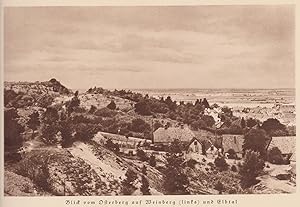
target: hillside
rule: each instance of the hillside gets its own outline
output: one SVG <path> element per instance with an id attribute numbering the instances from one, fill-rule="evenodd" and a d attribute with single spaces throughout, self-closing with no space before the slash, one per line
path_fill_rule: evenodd
<path id="1" fill-rule="evenodd" d="M 255 119 L 247 120 L 234 116 L 230 108 L 226 107 L 216 109 L 208 103 L 206 99 L 198 100 L 194 103 L 177 103 L 169 97 L 158 99 L 130 91 L 120 90 L 110 91 L 100 88 L 90 89 L 84 93 L 72 92 L 54 78 L 49 81 L 31 83 L 27 82 L 5 83 L 5 194 L 10 196 L 79 195 L 147 195 L 178 194 L 208 194 L 279 193 L 292 193 L 295 189 L 293 182 L 295 174 L 286 169 L 290 166 L 281 162 L 283 167 L 276 165 L 262 168 L 258 178 L 259 183 L 251 188 L 241 188 L 241 176 L 239 171 L 244 161 L 228 159 L 221 161 L 221 167 L 215 160 L 225 157 L 216 152 L 210 159 L 206 154 L 190 155 L 187 151 L 187 145 L 194 136 L 203 143 L 205 141 L 210 145 L 221 146 L 219 137 L 225 134 L 245 135 L 249 131 L 262 130 L 255 127 L 261 123 Z M 288 133 L 285 127 L 280 122 L 276 122 L 280 128 L 275 130 L 276 134 Z M 165 137 L 159 138 L 154 131 L 169 132 L 161 134 L 170 137 L 169 142 L 163 142 Z M 216 128 L 216 117 L 223 123 L 220 128 Z M 190 130 L 192 134 L 184 141 L 181 135 L 187 135 Z M 276 176 L 280 174 L 286 179 L 281 181 Z M 179 144 L 172 139 L 178 136 Z M 173 134 L 166 129 L 176 129 Z"/>

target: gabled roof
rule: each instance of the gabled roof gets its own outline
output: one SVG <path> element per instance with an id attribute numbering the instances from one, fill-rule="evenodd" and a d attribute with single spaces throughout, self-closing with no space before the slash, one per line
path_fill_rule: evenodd
<path id="1" fill-rule="evenodd" d="M 235 135 L 229 134 L 226 134 L 222 135 L 222 146 L 224 150 L 224 152 L 226 152 L 230 149 L 232 149 L 237 153 L 242 153 L 243 151 L 243 147 L 242 147 L 244 143 L 244 136 L 242 135 Z"/>
<path id="2" fill-rule="evenodd" d="M 292 161 L 296 161 L 296 153 L 293 153 L 289 160 Z"/>
<path id="3" fill-rule="evenodd" d="M 291 154 L 296 152 L 296 137 L 294 136 L 287 136 L 283 137 L 272 137 L 272 139 L 268 147 L 268 150 L 273 149 L 271 148 L 277 147 L 282 153 L 283 154 Z"/>
<path id="4" fill-rule="evenodd" d="M 205 149 L 206 150 L 207 150 L 212 146 L 214 146 L 212 142 L 208 139 L 201 139 L 194 137 L 195 138 L 191 139 L 187 146 L 188 149 L 190 145 L 194 143 L 194 141 L 198 141 L 201 145 L 203 147 L 204 145 Z"/>
<path id="5" fill-rule="evenodd" d="M 160 127 L 162 128 L 158 128 L 153 134 L 154 134 L 154 142 L 172 142 L 176 139 L 177 139 L 183 142 L 188 142 L 196 136 L 194 134 L 189 128 L 185 127 L 172 127 L 166 128 Z"/>

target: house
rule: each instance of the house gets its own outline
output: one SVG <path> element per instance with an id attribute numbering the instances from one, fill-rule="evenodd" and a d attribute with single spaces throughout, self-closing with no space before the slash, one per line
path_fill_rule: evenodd
<path id="1" fill-rule="evenodd" d="M 119 145 L 120 151 L 126 154 L 128 154 L 135 155 L 138 148 L 142 148 L 146 145 L 149 145 L 153 142 L 150 140 L 140 138 L 132 137 L 127 137 L 122 135 L 109 133 L 105 132 L 98 132 L 93 139 L 93 140 L 102 145 L 105 145 L 107 141 L 107 140 L 111 139 L 112 142 Z"/>
<path id="2" fill-rule="evenodd" d="M 206 147 L 207 150 L 212 144 L 217 147 L 220 147 L 222 143 L 222 137 L 219 135 L 210 131 L 202 129 L 200 129 L 196 131 L 192 131 L 195 135 L 196 138 L 201 142 L 205 141 L 206 142 L 208 143 Z"/>
<path id="3" fill-rule="evenodd" d="M 193 137 L 188 145 L 187 149 L 187 153 L 191 153 L 204 154 L 202 153 L 203 151 L 203 147 L 206 147 L 202 145 L 204 144 L 195 137 L 194 138 Z"/>
<path id="4" fill-rule="evenodd" d="M 243 153 L 243 149 L 244 137 L 243 135 L 235 135 L 229 134 L 226 134 L 222 135 L 222 145 L 223 151 L 224 153 L 228 153 L 229 150 L 234 150 L 238 158 L 242 158 Z"/>
<path id="5" fill-rule="evenodd" d="M 184 142 L 189 143 L 195 136 L 193 132 L 187 127 L 182 126 L 180 127 L 161 127 L 154 131 L 153 135 L 153 139 L 155 144 L 168 144 L 172 142 L 176 139 L 182 142 Z"/>
<path id="6" fill-rule="evenodd" d="M 207 157 L 212 159 L 218 156 L 219 152 L 218 148 L 215 147 L 210 141 L 211 140 L 199 140 L 198 138 L 194 137 L 190 142 L 188 145 L 187 149 L 187 153 L 189 154 L 193 154 L 193 153 L 197 154 L 206 155 Z"/>
<path id="7" fill-rule="evenodd" d="M 282 154 L 286 159 L 290 159 L 292 156 L 296 151 L 296 137 L 294 136 L 286 136 L 282 137 L 272 137 L 272 138 L 269 144 L 267 149 L 270 150 L 275 147 L 276 147 L 280 150 Z M 295 158 L 295 155 L 294 156 Z"/>

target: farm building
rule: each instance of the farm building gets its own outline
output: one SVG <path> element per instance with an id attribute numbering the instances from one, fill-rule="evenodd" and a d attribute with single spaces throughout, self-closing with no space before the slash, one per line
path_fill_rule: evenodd
<path id="1" fill-rule="evenodd" d="M 97 142 L 103 145 L 105 145 L 107 141 L 107 140 L 111 139 L 113 143 L 118 144 L 120 149 L 120 152 L 122 152 L 126 154 L 136 154 L 136 150 L 139 148 L 143 148 L 146 145 L 150 145 L 152 142 L 153 141 L 139 138 L 131 137 L 127 137 L 122 135 L 114 134 L 103 132 L 99 132 L 95 135 L 94 140 Z"/>
<path id="2" fill-rule="evenodd" d="M 192 138 L 189 144 L 188 143 L 187 153 L 193 153 L 202 154 L 203 150 L 203 147 L 206 147 L 202 145 L 204 144 L 196 138 L 194 138 L 196 137 Z"/>
<path id="3" fill-rule="evenodd" d="M 217 147 L 221 147 L 222 142 L 222 138 L 221 136 L 214 133 L 213 132 L 202 129 L 195 131 L 192 132 L 194 133 L 196 138 L 201 142 L 203 141 L 208 142 L 209 142 L 209 146 L 207 147 L 206 145 L 206 149 L 208 149 L 212 144 Z"/>
<path id="4" fill-rule="evenodd" d="M 205 154 L 207 157 L 212 158 L 216 157 L 218 154 L 218 149 L 209 141 L 211 140 L 199 140 L 199 139 L 194 137 L 190 142 L 188 145 L 187 149 L 187 153 L 190 154 L 194 153 L 199 154 Z"/>
<path id="5" fill-rule="evenodd" d="M 187 127 L 183 127 L 170 127 L 166 128 L 161 127 L 156 130 L 153 134 L 154 142 L 156 144 L 160 143 L 163 144 L 167 144 L 172 142 L 176 139 L 182 142 L 187 142 L 187 143 L 195 137 L 195 134 Z"/>
<path id="6" fill-rule="evenodd" d="M 272 137 L 272 138 L 269 144 L 267 149 L 270 150 L 275 147 L 276 147 L 280 150 L 282 154 L 285 158 L 290 159 L 292 156 L 296 151 L 296 137 L 294 136 L 287 136 L 283 137 Z"/>
<path id="7" fill-rule="evenodd" d="M 234 150 L 238 158 L 242 158 L 243 152 L 243 146 L 242 148 L 244 141 L 244 136 L 242 135 L 235 135 L 229 134 L 225 134 L 223 135 L 222 136 L 222 145 L 224 153 L 226 153 L 230 150 Z"/>

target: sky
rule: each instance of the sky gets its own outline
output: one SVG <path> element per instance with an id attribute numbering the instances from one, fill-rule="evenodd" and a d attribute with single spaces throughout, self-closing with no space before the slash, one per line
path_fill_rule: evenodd
<path id="1" fill-rule="evenodd" d="M 97 86 L 107 88 L 293 88 L 295 84 L 295 33 L 294 7 L 290 5 L 246 6 L 206 6 L 157 6 L 113 7 L 109 6 L 101 7 L 15 7 L 5 8 L 4 15 L 4 77 L 6 81 L 43 81 L 55 78 L 68 87 L 75 89 L 81 89 Z"/>

